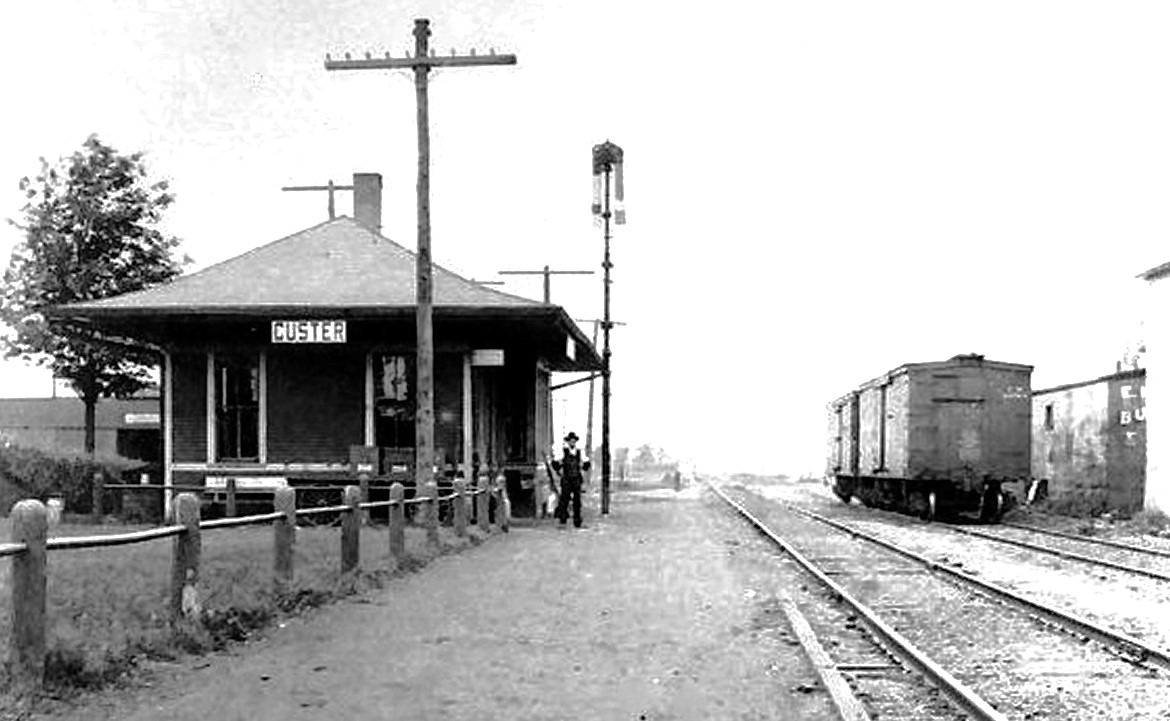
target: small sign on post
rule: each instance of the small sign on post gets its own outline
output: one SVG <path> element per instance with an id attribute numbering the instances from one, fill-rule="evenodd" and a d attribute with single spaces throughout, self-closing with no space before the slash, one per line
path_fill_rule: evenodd
<path id="1" fill-rule="evenodd" d="M 505 353 L 503 349 L 475 349 L 472 353 L 472 366 L 501 367 L 505 365 Z"/>
<path id="2" fill-rule="evenodd" d="M 360 474 L 364 473 L 371 474 L 378 474 L 379 450 L 377 446 L 351 445 L 349 448 L 349 462 L 353 473 Z"/>

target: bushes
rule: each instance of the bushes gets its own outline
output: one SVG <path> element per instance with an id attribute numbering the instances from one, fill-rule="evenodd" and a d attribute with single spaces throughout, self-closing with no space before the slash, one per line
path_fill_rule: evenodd
<path id="1" fill-rule="evenodd" d="M 78 513 L 90 513 L 92 505 L 92 479 L 95 472 L 101 472 L 109 479 L 120 479 L 123 473 L 145 466 L 143 462 L 116 457 L 89 457 L 58 453 L 12 445 L 0 446 L 0 477 L 9 488 L 5 495 L 17 494 L 23 498 L 35 498 L 43 500 L 51 496 L 63 496 L 66 510 Z M 11 505 L 10 500 L 0 511 L 6 514 Z"/>
<path id="2" fill-rule="evenodd" d="M 1133 515 L 1132 520 L 1134 530 L 1140 533 L 1155 535 L 1167 535 L 1167 531 L 1170 530 L 1170 518 L 1163 512 L 1159 510 L 1141 510 Z"/>
<path id="3" fill-rule="evenodd" d="M 1076 494 L 1066 493 L 1052 495 L 1033 505 L 1039 509 L 1052 514 L 1083 519 L 1097 518 L 1108 510 L 1106 498 L 1104 493 L 1088 493 Z"/>

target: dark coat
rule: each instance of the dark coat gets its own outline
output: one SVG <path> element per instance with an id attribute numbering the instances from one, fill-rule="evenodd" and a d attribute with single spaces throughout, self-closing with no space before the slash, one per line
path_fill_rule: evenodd
<path id="1" fill-rule="evenodd" d="M 562 454 L 560 458 L 553 461 L 553 467 L 560 474 L 562 481 L 579 484 L 583 482 L 583 473 L 591 468 L 590 462 L 583 454 L 580 448 L 570 449 L 567 445 L 562 448 Z"/>

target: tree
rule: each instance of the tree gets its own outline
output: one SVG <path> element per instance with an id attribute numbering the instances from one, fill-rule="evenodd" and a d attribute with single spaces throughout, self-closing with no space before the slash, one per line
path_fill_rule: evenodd
<path id="1" fill-rule="evenodd" d="M 653 447 L 648 443 L 640 446 L 637 450 L 637 454 L 633 460 L 634 465 L 641 466 L 648 466 L 656 463 L 656 455 Z"/>
<path id="2" fill-rule="evenodd" d="M 159 230 L 162 213 L 174 200 L 166 181 L 149 182 L 141 152 L 123 156 L 92 134 L 78 151 L 51 166 L 43 157 L 39 175 L 21 178 L 20 187 L 27 197 L 20 221 L 8 220 L 24 233 L 24 240 L 15 247 L 4 275 L 0 303 L 0 321 L 12 330 L 0 339 L 4 355 L 51 368 L 55 376 L 67 380 L 85 404 L 85 452 L 94 452 L 94 415 L 99 397 L 127 397 L 150 384 L 150 368 L 158 362 L 150 351 L 110 343 L 93 330 L 50 324 L 43 311 L 52 306 L 101 299 L 158 285 L 177 276 L 190 258 L 174 256 L 179 240 Z"/>

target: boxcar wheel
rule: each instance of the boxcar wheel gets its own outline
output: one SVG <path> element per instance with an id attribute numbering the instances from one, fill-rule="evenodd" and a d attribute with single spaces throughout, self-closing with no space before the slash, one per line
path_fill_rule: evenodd
<path id="1" fill-rule="evenodd" d="M 937 496 L 936 491 L 932 490 L 927 494 L 925 507 L 923 512 L 922 519 L 932 523 L 936 519 L 937 503 Z"/>
<path id="2" fill-rule="evenodd" d="M 1003 493 L 997 489 L 983 494 L 980 512 L 980 520 L 987 523 L 993 523 L 999 520 L 1003 511 Z"/>

